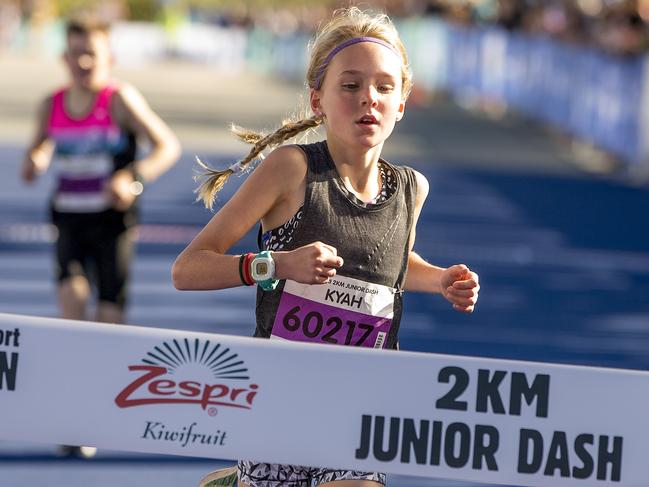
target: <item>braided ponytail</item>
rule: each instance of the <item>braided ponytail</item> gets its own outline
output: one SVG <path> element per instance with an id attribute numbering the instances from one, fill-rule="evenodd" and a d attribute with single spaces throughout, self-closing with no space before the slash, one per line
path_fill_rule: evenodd
<path id="1" fill-rule="evenodd" d="M 197 195 L 196 201 L 202 201 L 207 209 L 212 210 L 215 197 L 232 174 L 245 171 L 250 169 L 249 164 L 255 160 L 264 158 L 262 152 L 268 147 L 273 148 L 305 131 L 317 128 L 324 121 L 320 115 L 296 121 L 290 120 L 283 121 L 281 127 L 270 134 L 266 135 L 234 125 L 231 128 L 232 133 L 243 142 L 254 145 L 246 157 L 224 170 L 215 170 L 197 158 L 197 163 L 200 167 L 199 172 L 194 178 L 199 183 L 199 187 L 194 191 Z"/>

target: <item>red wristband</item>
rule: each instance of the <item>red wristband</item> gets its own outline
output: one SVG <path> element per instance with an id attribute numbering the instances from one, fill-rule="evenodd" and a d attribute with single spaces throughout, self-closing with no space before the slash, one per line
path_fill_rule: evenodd
<path id="1" fill-rule="evenodd" d="M 244 277 L 243 270 L 243 265 L 245 257 L 245 254 L 241 254 L 239 258 L 238 263 L 238 270 L 240 279 L 242 284 L 247 286 L 249 284 L 245 281 Z"/>
<path id="2" fill-rule="evenodd" d="M 250 265 L 252 261 L 256 254 L 252 253 L 247 253 L 244 258 L 243 263 L 243 272 L 244 280 L 248 286 L 254 285 L 255 283 L 254 279 L 252 279 Z"/>

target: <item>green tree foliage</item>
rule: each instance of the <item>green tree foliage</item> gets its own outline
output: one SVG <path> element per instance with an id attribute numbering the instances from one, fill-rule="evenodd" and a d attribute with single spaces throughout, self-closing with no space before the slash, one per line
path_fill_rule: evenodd
<path id="1" fill-rule="evenodd" d="M 56 0 L 55 3 L 57 14 L 63 17 L 68 17 L 84 13 L 92 12 L 95 9 L 100 6 L 102 0 Z"/>
<path id="2" fill-rule="evenodd" d="M 120 0 L 121 6 L 127 20 L 140 21 L 153 21 L 159 18 L 164 2 L 160 0 Z M 62 17 L 69 17 L 79 15 L 101 12 L 102 6 L 105 2 L 101 0 L 54 0 L 57 14 Z"/>
<path id="3" fill-rule="evenodd" d="M 330 5 L 336 2 L 332 0 L 177 0 L 177 3 L 187 7 L 196 7 L 208 9 L 210 8 L 221 9 L 235 8 L 244 5 L 251 8 L 284 7 L 295 7 L 307 5 Z"/>
<path id="4" fill-rule="evenodd" d="M 161 18 L 165 9 L 183 10 L 189 8 L 198 8 L 204 10 L 239 10 L 243 5 L 251 10 L 278 7 L 286 8 L 319 5 L 326 5 L 330 6 L 335 4 L 336 0 L 116 0 L 122 4 L 126 20 L 143 21 L 155 21 Z M 56 8 L 57 14 L 62 17 L 68 17 L 81 14 L 95 12 L 101 9 L 104 0 L 52 0 Z"/>
<path id="5" fill-rule="evenodd" d="M 152 21 L 158 19 L 161 13 L 161 1 L 157 0 L 125 0 L 129 20 L 138 21 Z"/>

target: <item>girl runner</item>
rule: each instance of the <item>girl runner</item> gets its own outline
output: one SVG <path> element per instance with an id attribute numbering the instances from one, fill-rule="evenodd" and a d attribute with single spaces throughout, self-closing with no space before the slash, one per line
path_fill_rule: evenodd
<path id="1" fill-rule="evenodd" d="M 208 169 L 199 192 L 208 207 L 228 176 L 247 167 L 266 147 L 276 146 L 306 130 L 324 124 L 327 139 L 313 144 L 281 146 L 272 151 L 177 259 L 173 267 L 173 282 L 178 289 L 209 290 L 257 284 L 256 335 L 261 337 L 390 349 L 397 348 L 403 290 L 442 294 L 458 312 L 473 312 L 479 291 L 478 276 L 462 263 L 446 268 L 431 265 L 413 251 L 416 221 L 429 189 L 426 177 L 409 168 L 393 165 L 379 157 L 384 143 L 403 114 L 412 83 L 407 54 L 395 28 L 386 15 L 373 15 L 354 8 L 336 11 L 332 19 L 317 32 L 311 48 L 307 79 L 313 116 L 304 120 L 285 122 L 279 130 L 265 137 L 250 131 L 236 130 L 237 136 L 255 145 L 246 158 L 222 172 Z M 270 464 L 244 460 L 238 463 L 239 485 L 257 487 L 331 485 L 342 487 L 365 487 L 385 485 L 385 474 L 326 468 Z M 227 251 L 260 220 L 262 226 L 260 254 L 227 255 Z"/>

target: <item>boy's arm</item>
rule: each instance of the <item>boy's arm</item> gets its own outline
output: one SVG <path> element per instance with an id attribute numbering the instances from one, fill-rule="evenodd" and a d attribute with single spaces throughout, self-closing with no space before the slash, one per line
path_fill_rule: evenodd
<path id="1" fill-rule="evenodd" d="M 133 162 L 132 168 L 127 168 L 116 171 L 108 184 L 108 189 L 112 194 L 114 201 L 114 207 L 119 210 L 124 210 L 132 205 L 138 192 L 133 191 L 133 184 L 136 174 L 139 181 L 144 184 L 153 181 L 175 164 L 179 157 L 181 149 L 178 139 L 168 126 L 152 109 L 138 90 L 127 84 L 123 84 L 115 96 L 112 108 L 113 114 L 120 126 L 136 134 L 137 138 L 144 137 L 151 145 L 150 150 L 146 156 Z"/>
<path id="2" fill-rule="evenodd" d="M 151 145 L 151 151 L 143 158 L 134 162 L 134 166 L 137 173 L 145 182 L 153 181 L 175 164 L 180 155 L 180 145 L 178 139 L 165 122 L 155 113 L 141 94 L 135 87 L 127 84 L 122 84 L 115 97 L 113 109 L 118 123 L 125 128 L 133 132 L 139 137 L 145 137 Z"/>
<path id="3" fill-rule="evenodd" d="M 51 108 L 51 97 L 47 97 L 40 105 L 37 112 L 36 129 L 31 142 L 27 149 L 21 165 L 21 177 L 26 183 L 31 183 L 41 174 L 46 171 L 49 166 L 54 149 L 54 145 L 47 135 L 47 125 Z"/>

